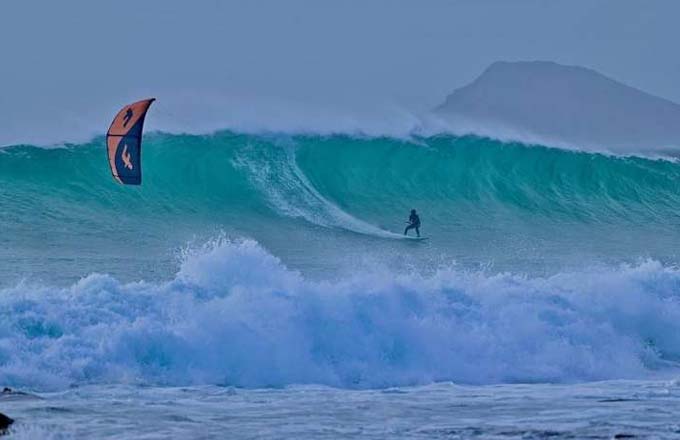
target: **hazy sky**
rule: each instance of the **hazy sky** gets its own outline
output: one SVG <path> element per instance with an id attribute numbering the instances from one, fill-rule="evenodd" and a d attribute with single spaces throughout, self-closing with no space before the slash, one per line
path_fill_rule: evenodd
<path id="1" fill-rule="evenodd" d="M 116 109 L 128 101 L 149 96 L 159 97 L 152 129 L 198 129 L 284 120 L 302 126 L 305 120 L 343 120 L 347 126 L 369 119 L 376 121 L 393 118 L 395 114 L 424 111 L 440 103 L 448 93 L 472 80 L 496 60 L 546 60 L 586 66 L 647 92 L 680 102 L 680 56 L 676 45 L 680 40 L 680 1 L 541 1 L 319 1 L 117 0 L 104 2 L 88 0 L 0 0 L 0 47 L 2 55 L 0 106 L 0 143 L 65 141 L 104 132 Z"/>

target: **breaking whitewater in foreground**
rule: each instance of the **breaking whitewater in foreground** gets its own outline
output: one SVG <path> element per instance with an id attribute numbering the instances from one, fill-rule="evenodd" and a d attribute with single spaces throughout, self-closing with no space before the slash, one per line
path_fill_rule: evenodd
<path id="1" fill-rule="evenodd" d="M 677 323 L 680 319 L 679 295 L 680 273 L 654 262 L 615 271 L 564 273 L 547 278 L 531 278 L 502 274 L 488 276 L 442 268 L 430 276 L 364 272 L 336 282 L 308 280 L 287 268 L 253 241 L 218 241 L 188 257 L 173 280 L 160 283 L 137 282 L 124 284 L 109 276 L 92 275 L 65 289 L 22 285 L 2 291 L 0 308 L 5 326 L 0 381 L 34 389 L 51 390 L 96 383 L 137 383 L 147 385 L 218 385 L 244 387 L 277 387 L 295 384 L 321 384 L 343 388 L 380 388 L 426 384 L 445 381 L 466 384 L 561 382 L 663 377 L 675 372 L 678 355 Z"/>

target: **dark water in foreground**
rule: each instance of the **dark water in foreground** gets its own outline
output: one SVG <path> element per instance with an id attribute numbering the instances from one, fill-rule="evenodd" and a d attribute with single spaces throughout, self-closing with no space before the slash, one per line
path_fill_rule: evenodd
<path id="1" fill-rule="evenodd" d="M 674 439 L 679 438 L 680 386 L 675 382 L 636 382 L 619 381 L 569 385 L 539 385 L 458 386 L 442 384 L 412 388 L 355 391 L 311 386 L 254 390 L 214 387 L 165 388 L 124 386 L 92 386 L 43 395 L 43 399 L 0 399 L 2 408 L 20 418 L 8 438 L 19 439 L 120 438 L 143 439 L 187 438 L 198 439 L 228 438 L 253 439 L 334 439 L 352 438 L 373 439 L 471 439 L 611 439 L 615 438 Z"/>

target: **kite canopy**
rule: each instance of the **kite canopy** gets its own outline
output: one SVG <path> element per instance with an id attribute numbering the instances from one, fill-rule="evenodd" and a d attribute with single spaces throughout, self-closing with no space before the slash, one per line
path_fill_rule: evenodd
<path id="1" fill-rule="evenodd" d="M 151 104 L 156 98 L 152 98 L 133 103 L 122 108 L 114 118 L 107 133 L 107 149 L 109 161 L 113 177 L 122 184 L 137 185 L 141 184 L 141 146 L 143 127 L 146 114 Z"/>

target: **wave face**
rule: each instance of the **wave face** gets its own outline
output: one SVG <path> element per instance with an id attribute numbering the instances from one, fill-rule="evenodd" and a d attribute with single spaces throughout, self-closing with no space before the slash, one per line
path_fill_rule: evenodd
<path id="1" fill-rule="evenodd" d="M 340 267 L 350 267 L 366 257 L 393 265 L 431 267 L 454 260 L 461 264 L 488 265 L 517 272 L 548 271 L 598 263 L 615 264 L 652 258 L 668 265 L 677 262 L 680 239 L 680 165 L 675 161 L 632 157 L 619 157 L 500 142 L 474 137 L 433 137 L 408 140 L 338 136 L 241 135 L 228 132 L 207 136 L 153 134 L 146 137 L 143 154 L 144 183 L 140 188 L 115 185 L 108 170 L 101 138 L 88 144 L 52 149 L 22 146 L 0 149 L 0 228 L 2 232 L 0 280 L 14 282 L 24 277 L 69 283 L 94 270 L 127 279 L 165 279 L 175 273 L 176 250 L 190 241 L 204 241 L 224 230 L 228 235 L 253 237 L 295 269 L 323 272 Z M 427 243 L 405 249 L 400 235 L 409 209 L 417 207 L 423 220 L 423 233 L 433 238 Z"/>
<path id="2" fill-rule="evenodd" d="M 337 282 L 312 282 L 286 267 L 254 241 L 217 240 L 187 253 L 174 279 L 160 283 L 123 283 L 108 275 L 91 275 L 66 288 L 21 285 L 0 291 L 0 382 L 39 389 L 62 388 L 74 384 L 115 382 L 169 385 L 204 384 L 263 387 L 310 383 L 356 388 L 411 385 L 442 381 L 477 383 L 595 380 L 652 376 L 680 362 L 680 272 L 653 262 L 606 271 L 566 273 L 544 279 L 506 275 L 493 276 L 442 269 L 429 276 L 364 271 Z"/>

